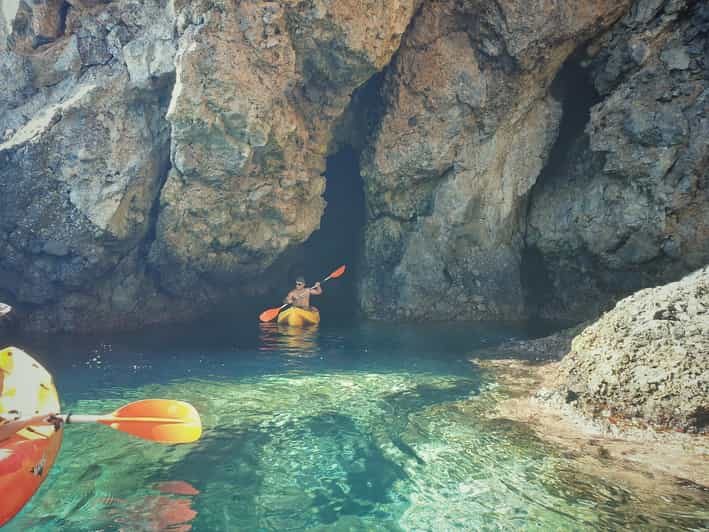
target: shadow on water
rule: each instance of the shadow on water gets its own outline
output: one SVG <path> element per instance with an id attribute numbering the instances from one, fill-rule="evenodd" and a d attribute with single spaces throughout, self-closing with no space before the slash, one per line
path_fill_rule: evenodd
<path id="1" fill-rule="evenodd" d="M 391 488 L 395 482 L 407 479 L 402 467 L 386 457 L 368 432 L 348 416 L 335 413 L 299 418 L 280 426 L 253 427 L 246 430 L 225 427 L 215 431 L 204 440 L 202 444 L 183 460 L 152 478 L 156 482 L 163 478 L 189 478 L 194 486 L 222 511 L 198 515 L 192 524 L 199 530 L 248 529 L 269 528 L 268 522 L 275 530 L 287 525 L 310 526 L 333 523 L 342 516 L 363 516 L 373 512 L 378 504 L 391 502 Z"/>

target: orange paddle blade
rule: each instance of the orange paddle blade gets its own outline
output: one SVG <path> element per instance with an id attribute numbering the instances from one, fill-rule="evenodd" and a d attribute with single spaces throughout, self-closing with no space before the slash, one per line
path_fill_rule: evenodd
<path id="1" fill-rule="evenodd" d="M 271 321 L 277 317 L 281 309 L 282 308 L 272 308 L 265 311 L 260 314 L 259 319 L 263 322 L 267 322 Z"/>
<path id="2" fill-rule="evenodd" d="M 161 399 L 149 399 L 131 403 L 120 408 L 111 414 L 100 418 L 98 422 L 120 431 L 142 438 L 153 441 L 172 444 L 194 442 L 200 438 L 202 430 L 201 421 L 198 413 L 194 407 L 188 403 L 180 401 Z"/>
<path id="3" fill-rule="evenodd" d="M 344 273 L 346 269 L 346 265 L 342 265 L 328 276 L 327 279 L 337 278 L 344 274 Z"/>

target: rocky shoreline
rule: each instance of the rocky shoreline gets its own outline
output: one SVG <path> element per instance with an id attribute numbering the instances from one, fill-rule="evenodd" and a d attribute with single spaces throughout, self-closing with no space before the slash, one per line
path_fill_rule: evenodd
<path id="1" fill-rule="evenodd" d="M 709 436 L 656 430 L 649 426 L 619 424 L 613 420 L 586 417 L 573 407 L 550 397 L 549 390 L 558 370 L 558 362 L 529 362 L 512 359 L 487 360 L 473 359 L 475 364 L 492 374 L 501 387 L 494 392 L 500 397 L 496 409 L 488 414 L 491 418 L 507 419 L 525 424 L 541 439 L 572 453 L 589 467 L 589 471 L 608 478 L 619 478 L 645 486 L 649 483 L 692 484 L 701 490 L 709 490 Z"/>
<path id="2" fill-rule="evenodd" d="M 621 463 L 640 470 L 685 479 L 709 489 L 709 309 L 709 268 L 703 268 L 679 281 L 661 287 L 643 290 L 623 300 L 593 324 L 566 330 L 546 338 L 509 342 L 491 350 L 477 352 L 473 362 L 494 374 L 506 394 L 493 415 L 529 424 L 541 438 L 578 452 Z"/>

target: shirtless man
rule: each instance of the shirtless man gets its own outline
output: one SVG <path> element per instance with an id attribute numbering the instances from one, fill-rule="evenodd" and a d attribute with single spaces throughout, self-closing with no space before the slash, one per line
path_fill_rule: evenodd
<path id="1" fill-rule="evenodd" d="M 305 281 L 303 277 L 297 277 L 296 282 L 295 289 L 291 290 L 285 298 L 284 302 L 303 309 L 316 311 L 319 309 L 310 306 L 310 295 L 318 295 L 322 294 L 322 289 L 319 282 L 316 282 L 312 288 L 307 288 L 305 285 Z"/>

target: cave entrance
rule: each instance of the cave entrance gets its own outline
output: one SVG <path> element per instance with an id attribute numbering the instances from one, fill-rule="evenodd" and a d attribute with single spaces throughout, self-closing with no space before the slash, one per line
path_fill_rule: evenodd
<path id="1" fill-rule="evenodd" d="M 359 312 L 357 287 L 364 239 L 365 211 L 364 182 L 360 173 L 359 161 L 362 151 L 379 123 L 384 110 L 382 91 L 384 80 L 384 70 L 377 73 L 354 91 L 350 102 L 334 132 L 333 139 L 334 148 L 331 156 L 327 158 L 325 171 L 326 187 L 324 195 L 327 205 L 318 230 L 299 248 L 288 269 L 290 289 L 296 276 L 304 275 L 309 283 L 315 282 L 318 276 L 324 277 L 342 264 L 347 264 L 347 272 L 344 276 L 326 284 L 324 297 L 314 298 L 314 304 L 319 307 L 328 320 L 339 321 L 351 320 Z"/>
<path id="2" fill-rule="evenodd" d="M 590 119 L 591 108 L 602 100 L 594 85 L 588 68 L 584 67 L 586 46 L 582 45 L 572 56 L 568 58 L 558 73 L 551 87 L 551 92 L 555 99 L 562 103 L 562 117 L 557 138 L 547 161 L 530 193 L 527 213 L 531 212 L 540 190 L 568 180 L 579 157 L 586 150 L 589 143 L 585 128 Z M 559 315 L 557 311 L 545 311 L 564 306 L 556 292 L 553 273 L 558 266 L 554 257 L 545 256 L 525 233 L 525 243 L 522 250 L 520 272 L 521 280 L 527 312 L 530 316 L 541 317 Z"/>
<path id="3" fill-rule="evenodd" d="M 359 167 L 359 152 L 350 145 L 346 145 L 328 159 L 325 174 L 327 183 L 324 197 L 327 204 L 319 229 L 313 233 L 301 248 L 300 257 L 294 261 L 289 270 L 289 277 L 291 284 L 297 275 L 304 275 L 310 285 L 319 279 L 315 276 L 325 276 L 342 264 L 347 264 L 347 271 L 345 275 L 324 285 L 325 294 L 321 297 L 313 298 L 313 302 L 329 319 L 334 316 L 336 320 L 352 319 L 357 314 L 357 283 L 359 263 L 365 218 L 364 189 Z"/>

